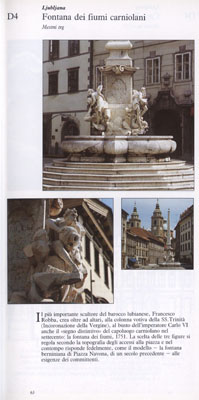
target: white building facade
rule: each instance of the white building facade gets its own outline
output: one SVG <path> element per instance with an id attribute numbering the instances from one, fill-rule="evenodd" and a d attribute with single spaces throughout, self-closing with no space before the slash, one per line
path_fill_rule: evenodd
<path id="1" fill-rule="evenodd" d="M 88 134 L 89 124 L 83 120 L 87 110 L 87 92 L 90 85 L 90 41 L 86 40 L 70 40 L 45 40 L 43 44 L 43 135 L 44 155 L 63 155 L 60 145 L 65 136 L 72 136 Z"/>
<path id="2" fill-rule="evenodd" d="M 182 263 L 186 263 L 192 265 L 193 263 L 193 222 L 194 218 L 193 213 L 193 206 L 192 206 L 187 209 L 180 215 L 180 219 L 176 227 L 175 226 L 176 234 L 176 250 L 177 260 L 181 261 Z"/>

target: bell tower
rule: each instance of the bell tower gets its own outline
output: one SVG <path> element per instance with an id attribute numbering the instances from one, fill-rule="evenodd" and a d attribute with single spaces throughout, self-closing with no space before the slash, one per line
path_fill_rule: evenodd
<path id="1" fill-rule="evenodd" d="M 151 232 L 156 236 L 160 238 L 163 238 L 164 236 L 164 228 L 163 226 L 166 221 L 164 219 L 161 212 L 158 200 L 157 198 L 157 201 L 155 209 L 151 218 Z"/>
<path id="2" fill-rule="evenodd" d="M 134 207 L 134 208 L 129 221 L 129 228 L 134 227 L 139 227 L 140 229 L 141 225 L 141 221 L 138 214 L 136 204 L 135 202 Z"/>

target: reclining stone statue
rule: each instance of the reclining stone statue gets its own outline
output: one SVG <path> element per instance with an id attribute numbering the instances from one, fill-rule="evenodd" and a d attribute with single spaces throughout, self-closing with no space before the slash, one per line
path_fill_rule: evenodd
<path id="1" fill-rule="evenodd" d="M 85 232 L 84 228 L 77 220 L 77 211 L 74 209 L 68 209 L 62 218 L 51 219 L 47 219 L 46 224 L 48 231 L 48 235 L 46 229 L 41 229 L 36 232 L 33 238 L 33 242 L 24 249 L 25 253 L 29 259 L 31 265 L 29 278 L 26 290 L 28 301 L 32 303 L 45 301 L 68 302 L 75 302 L 76 299 L 83 290 L 83 285 L 87 275 L 87 271 L 82 264 L 81 255 L 81 239 Z"/>

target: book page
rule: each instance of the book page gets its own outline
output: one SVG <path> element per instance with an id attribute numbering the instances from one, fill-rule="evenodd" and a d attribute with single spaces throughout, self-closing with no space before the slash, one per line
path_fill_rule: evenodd
<path id="1" fill-rule="evenodd" d="M 198 399 L 198 283 L 198 156 L 197 152 L 198 104 L 198 34 L 199 8 L 196 1 L 149 1 L 119 2 L 61 1 L 57 3 L 9 0 L 2 7 L 4 21 L 2 25 L 2 91 L 3 95 L 1 128 L 2 170 L 1 197 L 1 252 L 2 256 L 1 279 L 1 396 L 3 400 L 52 399 L 64 399 L 68 396 L 72 399 L 112 399 L 169 400 Z"/>

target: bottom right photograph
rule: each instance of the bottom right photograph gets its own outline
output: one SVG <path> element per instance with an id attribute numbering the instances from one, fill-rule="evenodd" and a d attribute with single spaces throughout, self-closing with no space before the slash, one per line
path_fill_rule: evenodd
<path id="1" fill-rule="evenodd" d="M 122 269 L 127 270 L 134 269 L 139 270 L 177 269 L 182 270 L 193 269 L 194 263 L 193 257 L 194 218 L 194 203 L 193 198 L 161 198 L 157 199 L 153 198 L 126 198 L 122 200 L 122 242 L 121 246 L 122 254 Z"/>

